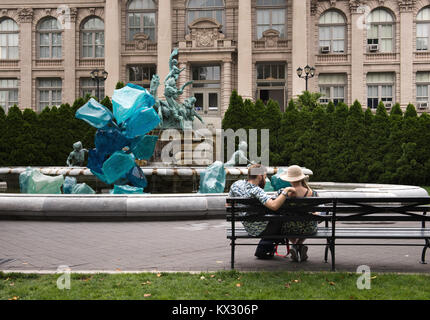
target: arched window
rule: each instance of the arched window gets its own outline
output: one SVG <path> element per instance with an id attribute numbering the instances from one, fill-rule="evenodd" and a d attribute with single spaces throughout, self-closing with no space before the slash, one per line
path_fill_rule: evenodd
<path id="1" fill-rule="evenodd" d="M 91 17 L 85 21 L 82 25 L 81 29 L 82 49 L 82 58 L 104 58 L 104 22 L 100 18 L 96 17 Z"/>
<path id="2" fill-rule="evenodd" d="M 257 39 L 262 38 L 263 32 L 267 30 L 271 29 L 278 30 L 280 38 L 285 38 L 286 4 L 286 0 L 257 0 L 256 14 L 257 16 Z"/>
<path id="3" fill-rule="evenodd" d="M 346 21 L 343 15 L 337 11 L 333 10 L 329 10 L 322 14 L 319 20 L 319 44 L 321 53 L 344 53 L 345 49 Z"/>
<path id="4" fill-rule="evenodd" d="M 9 18 L 4 19 L 0 20 L 0 59 L 19 59 L 18 55 L 19 51 L 18 49 L 19 47 L 18 41 L 19 35 L 19 29 L 17 23 L 13 20 Z"/>
<path id="5" fill-rule="evenodd" d="M 60 23 L 56 18 L 50 17 L 44 19 L 39 23 L 37 28 L 39 45 L 39 57 L 44 59 L 48 58 L 54 59 L 58 59 L 62 57 L 62 31 Z"/>
<path id="6" fill-rule="evenodd" d="M 193 21 L 199 18 L 211 18 L 215 19 L 218 23 L 222 25 L 222 30 L 224 30 L 224 0 L 189 0 L 187 8 L 187 26 Z M 189 31 L 187 27 L 187 34 Z"/>
<path id="7" fill-rule="evenodd" d="M 394 19 L 391 13 L 384 9 L 374 9 L 369 15 L 366 21 L 370 26 L 367 32 L 368 48 L 369 52 L 394 52 Z"/>
<path id="8" fill-rule="evenodd" d="M 127 10 L 128 32 L 128 40 L 131 41 L 133 40 L 135 34 L 139 33 L 143 33 L 149 36 L 150 41 L 156 41 L 156 17 L 157 5 L 154 0 L 131 0 L 128 4 Z"/>
<path id="9" fill-rule="evenodd" d="M 416 47 L 417 51 L 425 51 L 429 50 L 430 25 L 430 7 L 426 7 L 419 11 L 418 15 L 417 16 L 417 26 L 416 43 Z"/>

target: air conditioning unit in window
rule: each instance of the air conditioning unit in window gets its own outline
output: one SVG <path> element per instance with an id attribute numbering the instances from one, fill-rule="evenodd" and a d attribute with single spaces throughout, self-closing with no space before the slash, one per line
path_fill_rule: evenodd
<path id="1" fill-rule="evenodd" d="M 392 107 L 392 102 L 385 102 L 384 105 L 387 110 L 390 110 Z"/>
<path id="2" fill-rule="evenodd" d="M 418 109 L 422 109 L 421 110 L 429 108 L 428 107 L 428 102 L 420 102 L 422 103 L 418 103 Z"/>
<path id="3" fill-rule="evenodd" d="M 368 46 L 369 52 L 378 52 L 379 50 L 379 44 L 369 44 Z"/>
<path id="4" fill-rule="evenodd" d="M 330 53 L 330 46 L 321 46 L 320 49 L 321 53 Z"/>

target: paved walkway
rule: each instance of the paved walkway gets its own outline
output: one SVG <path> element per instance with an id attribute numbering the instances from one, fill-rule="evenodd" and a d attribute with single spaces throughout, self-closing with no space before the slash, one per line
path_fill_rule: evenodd
<path id="1" fill-rule="evenodd" d="M 101 270 L 116 271 L 204 271 L 228 270 L 230 266 L 230 247 L 224 231 L 228 224 L 223 220 L 202 220 L 198 221 L 153 222 L 46 222 L 24 221 L 0 221 L 0 270 L 49 270 L 54 271 L 61 265 L 67 265 L 74 271 L 96 271 Z M 424 265 L 419 263 L 422 247 L 369 247 L 363 246 L 347 247 L 337 246 L 336 250 L 337 270 L 355 272 L 359 265 L 368 265 L 373 272 L 430 272 L 430 264 Z M 309 249 L 309 261 L 300 264 L 291 262 L 289 258 L 276 257 L 269 261 L 257 260 L 253 255 L 255 246 L 237 246 L 236 269 L 243 271 L 268 270 L 311 271 L 330 271 L 330 265 L 323 262 L 324 246 L 314 246 Z M 426 260 L 430 262 L 430 251 Z"/>

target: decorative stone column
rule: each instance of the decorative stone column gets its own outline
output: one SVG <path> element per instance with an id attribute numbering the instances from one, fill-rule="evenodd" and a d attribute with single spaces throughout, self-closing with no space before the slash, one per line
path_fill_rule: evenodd
<path id="1" fill-rule="evenodd" d="M 302 0 L 293 0 L 292 9 L 293 14 L 292 29 L 292 68 L 291 72 L 292 82 L 292 94 L 294 98 L 301 94 L 305 89 L 305 80 L 298 77 L 296 71 L 299 67 L 304 68 L 308 63 L 307 59 L 308 51 L 308 33 L 307 31 L 308 27 L 307 14 L 310 9 L 307 11 L 308 1 Z"/>
<path id="2" fill-rule="evenodd" d="M 32 100 L 32 50 L 30 49 L 32 46 L 32 31 L 33 13 L 33 9 L 29 8 L 22 8 L 18 10 L 18 14 L 20 25 L 19 47 L 20 71 L 19 100 L 20 102 L 19 107 L 23 109 L 26 108 L 37 108 L 33 105 Z"/>
<path id="3" fill-rule="evenodd" d="M 158 0 L 158 21 L 157 50 L 157 73 L 160 77 L 160 85 L 158 91 L 158 98 L 164 98 L 164 79 L 168 74 L 170 70 L 168 64 L 170 55 L 172 51 L 172 21 L 171 17 L 172 13 L 171 8 L 171 0 Z"/>
<path id="4" fill-rule="evenodd" d="M 64 73 L 63 94 L 62 98 L 63 102 L 67 102 L 72 103 L 76 98 L 76 44 L 76 24 L 77 8 L 70 8 L 70 15 L 65 17 L 65 20 L 63 21 L 64 39 L 64 56 L 63 60 L 64 68 Z"/>
<path id="5" fill-rule="evenodd" d="M 248 98 L 253 99 L 253 95 L 252 90 L 253 86 L 252 65 L 252 44 L 253 46 L 252 37 L 252 18 L 251 1 L 247 0 L 239 0 L 239 6 L 238 21 L 240 22 L 238 28 L 238 94 L 242 96 L 244 99 Z"/>
<path id="6" fill-rule="evenodd" d="M 365 107 L 367 103 L 364 93 L 364 60 L 366 49 L 363 45 L 364 43 L 364 37 L 366 25 L 365 26 L 364 12 L 361 8 L 358 3 L 352 2 L 354 3 L 350 3 L 351 19 L 351 91 L 351 103 L 357 100 Z"/>
<path id="7" fill-rule="evenodd" d="M 400 102 L 401 106 L 406 108 L 409 103 L 413 103 L 415 99 L 412 95 L 413 89 L 413 47 L 414 49 L 413 41 L 414 37 L 413 32 L 414 17 L 413 13 L 414 5 L 413 1 L 399 1 L 400 13 L 400 42 L 400 77 L 401 81 L 400 86 L 400 98 L 395 99 Z"/>
<path id="8" fill-rule="evenodd" d="M 229 102 L 232 90 L 232 64 L 230 60 L 225 60 L 223 63 L 223 71 L 222 75 L 223 87 L 222 98 L 221 113 L 222 118 L 229 106 Z"/>
<path id="9" fill-rule="evenodd" d="M 121 29 L 120 18 L 121 8 L 119 4 L 120 0 L 106 0 L 105 11 L 105 69 L 109 74 L 105 84 L 105 94 L 112 97 L 116 84 L 120 79 L 120 63 L 121 41 Z"/>

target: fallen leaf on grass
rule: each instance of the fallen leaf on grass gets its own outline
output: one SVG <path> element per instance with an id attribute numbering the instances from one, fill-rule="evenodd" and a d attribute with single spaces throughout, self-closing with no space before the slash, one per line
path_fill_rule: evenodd
<path id="1" fill-rule="evenodd" d="M 146 282 L 141 283 L 141 285 L 149 285 L 152 283 L 150 281 L 146 281 Z"/>
<path id="2" fill-rule="evenodd" d="M 372 278 L 371 276 L 371 280 L 373 280 L 377 278 L 377 276 L 373 276 Z"/>
<path id="3" fill-rule="evenodd" d="M 14 286 L 14 283 L 12 282 L 8 285 L 13 286 Z"/>
<path id="4" fill-rule="evenodd" d="M 203 275 L 202 277 L 201 275 L 200 280 L 205 280 L 206 279 Z"/>
<path id="5" fill-rule="evenodd" d="M 238 283 L 237 282 L 236 287 L 241 287 L 241 285 L 242 284 Z"/>
<path id="6" fill-rule="evenodd" d="M 330 285 L 335 286 L 335 282 L 329 282 Z"/>
<path id="7" fill-rule="evenodd" d="M 290 283 L 286 283 L 285 286 L 285 288 L 290 288 Z"/>
<path id="8" fill-rule="evenodd" d="M 162 275 L 163 274 L 159 273 L 158 272 L 157 277 L 161 277 Z"/>
<path id="9" fill-rule="evenodd" d="M 19 298 L 19 296 L 14 296 L 11 298 L 7 300 L 18 300 Z"/>
<path id="10" fill-rule="evenodd" d="M 144 297 L 150 297 L 152 295 L 150 294 L 144 294 Z"/>
<path id="11" fill-rule="evenodd" d="M 301 281 L 299 280 L 293 280 L 293 282 L 298 283 Z"/>
<path id="12" fill-rule="evenodd" d="M 211 278 L 214 278 L 216 276 L 214 275 L 210 275 Z"/>

